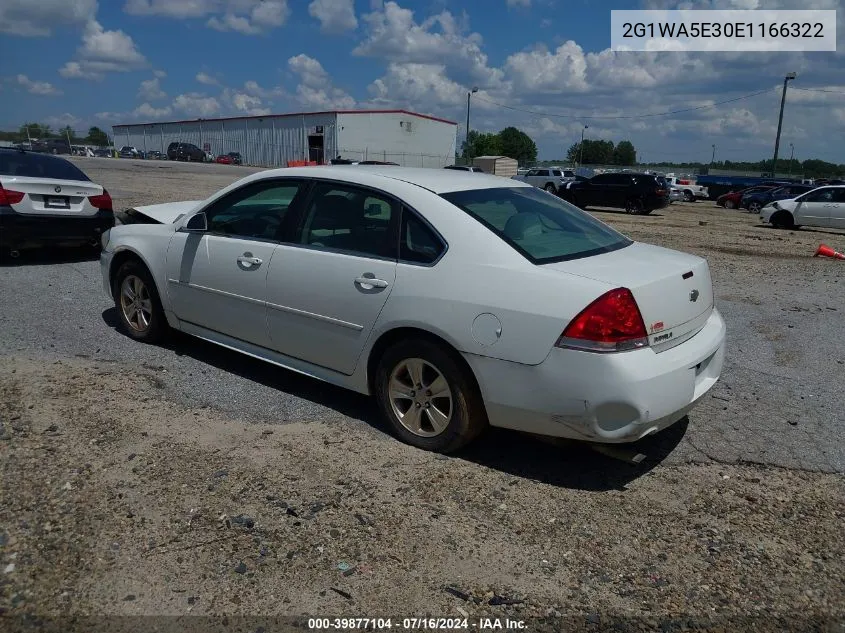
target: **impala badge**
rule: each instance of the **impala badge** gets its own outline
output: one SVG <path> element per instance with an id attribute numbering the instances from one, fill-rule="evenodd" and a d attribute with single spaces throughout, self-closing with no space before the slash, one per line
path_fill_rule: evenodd
<path id="1" fill-rule="evenodd" d="M 56 186 L 54 189 L 54 190 L 56 193 L 60 193 L 62 190 L 61 186 Z"/>
<path id="2" fill-rule="evenodd" d="M 699 296 L 699 292 L 696 288 L 690 291 L 690 293 L 689 298 L 691 302 L 696 302 Z"/>

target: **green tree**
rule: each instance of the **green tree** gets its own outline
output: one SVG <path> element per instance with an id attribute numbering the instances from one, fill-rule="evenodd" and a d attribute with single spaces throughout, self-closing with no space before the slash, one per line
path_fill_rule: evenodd
<path id="1" fill-rule="evenodd" d="M 34 122 L 27 122 L 22 125 L 19 131 L 22 139 L 31 138 L 43 139 L 52 136 L 52 132 L 50 126 Z"/>
<path id="2" fill-rule="evenodd" d="M 634 146 L 629 140 L 622 140 L 616 146 L 613 155 L 613 162 L 615 165 L 626 166 L 632 166 L 636 164 L 637 153 Z"/>
<path id="3" fill-rule="evenodd" d="M 462 144 L 462 152 L 465 159 L 469 154 L 472 158 L 487 155 L 501 155 L 501 149 L 499 135 L 491 133 L 482 133 L 474 130 L 469 133 L 467 140 Z"/>
<path id="4" fill-rule="evenodd" d="M 71 127 L 68 125 L 58 131 L 58 136 L 64 140 L 70 139 L 70 142 L 73 143 L 77 140 L 75 132 Z"/>
<path id="5" fill-rule="evenodd" d="M 87 138 L 85 140 L 90 144 L 102 147 L 109 145 L 108 135 L 98 127 L 94 126 L 89 129 Z"/>
<path id="6" fill-rule="evenodd" d="M 583 162 L 586 165 L 606 165 L 613 164 L 615 147 L 612 141 L 585 139 L 583 143 L 583 159 L 581 151 L 581 143 L 575 143 L 568 149 L 567 156 L 567 161 L 573 163 Z"/>
<path id="7" fill-rule="evenodd" d="M 537 157 L 537 148 L 535 142 L 524 132 L 514 127 L 508 127 L 499 132 L 499 145 L 501 154 L 517 160 L 519 164 L 523 164 L 535 161 Z"/>

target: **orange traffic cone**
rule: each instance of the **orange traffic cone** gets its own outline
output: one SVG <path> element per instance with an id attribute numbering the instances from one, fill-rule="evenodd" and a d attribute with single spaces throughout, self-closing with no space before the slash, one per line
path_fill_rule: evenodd
<path id="1" fill-rule="evenodd" d="M 813 257 L 820 256 L 828 257 L 840 260 L 845 260 L 845 254 L 836 251 L 832 248 L 824 244 L 821 243 Z"/>

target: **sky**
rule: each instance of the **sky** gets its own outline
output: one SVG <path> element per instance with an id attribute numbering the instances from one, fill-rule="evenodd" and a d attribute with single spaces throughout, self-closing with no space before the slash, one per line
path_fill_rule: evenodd
<path id="1" fill-rule="evenodd" d="M 845 0 L 265 0 L 1 0 L 0 11 L 0 129 L 15 130 L 25 121 L 44 122 L 56 128 L 68 125 L 84 133 L 94 124 L 110 132 L 113 124 L 335 109 L 404 108 L 457 121 L 459 143 L 465 133 L 467 89 L 479 87 L 472 100 L 470 129 L 495 132 L 511 124 L 527 132 L 537 142 L 540 159 L 561 158 L 584 130 L 585 138 L 633 141 L 641 161 L 710 161 L 716 144 L 716 160 L 759 160 L 772 157 L 784 74 L 799 74 L 789 86 L 780 157 L 817 158 L 845 164 Z M 837 52 L 796 53 L 618 52 L 610 51 L 610 10 L 646 8 L 837 9 Z"/>

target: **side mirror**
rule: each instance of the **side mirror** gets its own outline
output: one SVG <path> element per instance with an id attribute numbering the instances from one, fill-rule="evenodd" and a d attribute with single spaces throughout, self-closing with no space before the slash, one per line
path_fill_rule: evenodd
<path id="1" fill-rule="evenodd" d="M 208 229 L 208 224 L 206 215 L 204 212 L 200 212 L 191 217 L 184 226 L 185 230 L 192 232 L 206 232 Z"/>

